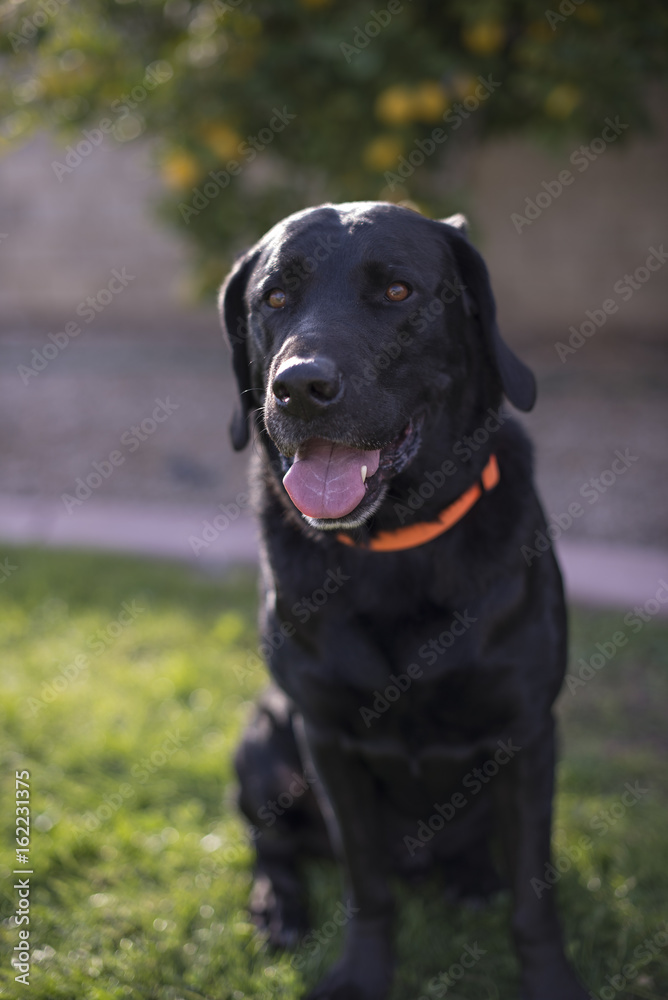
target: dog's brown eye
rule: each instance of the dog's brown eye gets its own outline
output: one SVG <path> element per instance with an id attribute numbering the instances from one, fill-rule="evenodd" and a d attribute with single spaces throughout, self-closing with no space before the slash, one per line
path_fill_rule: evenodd
<path id="1" fill-rule="evenodd" d="M 285 292 L 278 288 L 276 288 L 271 290 L 267 298 L 268 304 L 273 308 L 277 309 L 281 308 L 286 304 L 287 298 Z"/>
<path id="2" fill-rule="evenodd" d="M 410 294 L 410 289 L 404 282 L 393 282 L 387 289 L 385 293 L 386 297 L 392 301 L 401 301 L 407 298 Z"/>

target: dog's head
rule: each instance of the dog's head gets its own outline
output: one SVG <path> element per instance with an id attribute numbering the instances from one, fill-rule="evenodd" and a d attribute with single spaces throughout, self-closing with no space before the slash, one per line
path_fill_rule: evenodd
<path id="1" fill-rule="evenodd" d="M 440 223 L 389 203 L 361 202 L 307 209 L 280 222 L 238 261 L 222 287 L 220 301 L 222 323 L 232 349 L 240 402 L 231 427 L 233 446 L 240 451 L 249 440 L 249 415 L 254 412 L 283 458 L 286 473 L 283 482 L 291 500 L 313 526 L 323 529 L 355 527 L 365 522 L 382 503 L 390 480 L 404 470 L 419 454 L 423 437 L 437 429 L 449 441 L 468 428 L 466 421 L 490 405 L 498 405 L 503 393 L 518 409 L 530 410 L 536 397 L 534 377 L 502 340 L 495 319 L 495 306 L 485 263 L 465 236 L 462 216 Z"/>

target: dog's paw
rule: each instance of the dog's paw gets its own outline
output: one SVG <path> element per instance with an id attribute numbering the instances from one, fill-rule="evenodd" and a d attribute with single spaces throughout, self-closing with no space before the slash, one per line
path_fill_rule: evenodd
<path id="1" fill-rule="evenodd" d="M 282 895 L 276 892 L 271 882 L 265 875 L 256 878 L 251 894 L 249 906 L 252 921 L 259 930 L 266 934 L 268 942 L 272 947 L 291 951 L 296 948 L 301 938 L 307 933 L 309 925 L 306 911 L 299 897 L 291 895 Z"/>

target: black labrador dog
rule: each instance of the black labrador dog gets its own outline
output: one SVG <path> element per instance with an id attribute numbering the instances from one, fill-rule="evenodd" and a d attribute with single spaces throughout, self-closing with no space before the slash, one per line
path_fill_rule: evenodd
<path id="1" fill-rule="evenodd" d="M 485 898 L 502 884 L 493 863 L 489 838 L 497 836 L 514 900 L 512 928 L 520 963 L 522 1000 L 584 1000 L 587 995 L 565 960 L 553 892 L 540 889 L 549 861 L 555 751 L 553 707 L 566 667 L 566 621 L 561 578 L 553 553 L 533 548 L 546 523 L 532 483 L 531 448 L 524 434 L 502 408 L 502 397 L 524 412 L 535 403 L 535 378 L 499 336 L 487 267 L 466 236 L 463 216 L 436 222 L 392 203 L 360 202 L 307 209 L 282 221 L 236 262 L 221 291 L 221 320 L 232 347 L 240 404 L 232 423 L 233 446 L 242 450 L 254 424 L 253 492 L 262 535 L 261 633 L 274 686 L 261 701 L 236 756 L 242 810 L 254 826 L 258 869 L 250 908 L 276 945 L 293 945 L 308 926 L 298 863 L 305 853 L 335 853 L 344 863 L 349 894 L 335 916 L 346 925 L 344 955 L 309 995 L 310 1000 L 382 1000 L 390 991 L 394 965 L 392 875 L 441 875 L 452 899 Z"/>

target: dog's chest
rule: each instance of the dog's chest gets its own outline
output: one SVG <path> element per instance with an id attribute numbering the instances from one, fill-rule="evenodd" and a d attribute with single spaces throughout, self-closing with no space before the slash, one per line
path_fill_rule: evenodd
<path id="1" fill-rule="evenodd" d="M 339 744 L 341 752 L 361 761 L 385 790 L 385 794 L 402 813 L 421 816 L 431 803 L 457 789 L 483 790 L 490 778 L 498 772 L 500 763 L 510 759 L 506 748 L 520 747 L 514 736 L 516 720 L 511 705 L 501 718 L 497 708 L 482 695 L 471 698 L 469 691 L 461 698 L 445 684 L 432 685 L 418 680 L 407 690 L 405 678 L 397 677 L 357 709 L 358 718 L 353 732 L 348 728 L 340 731 Z"/>

